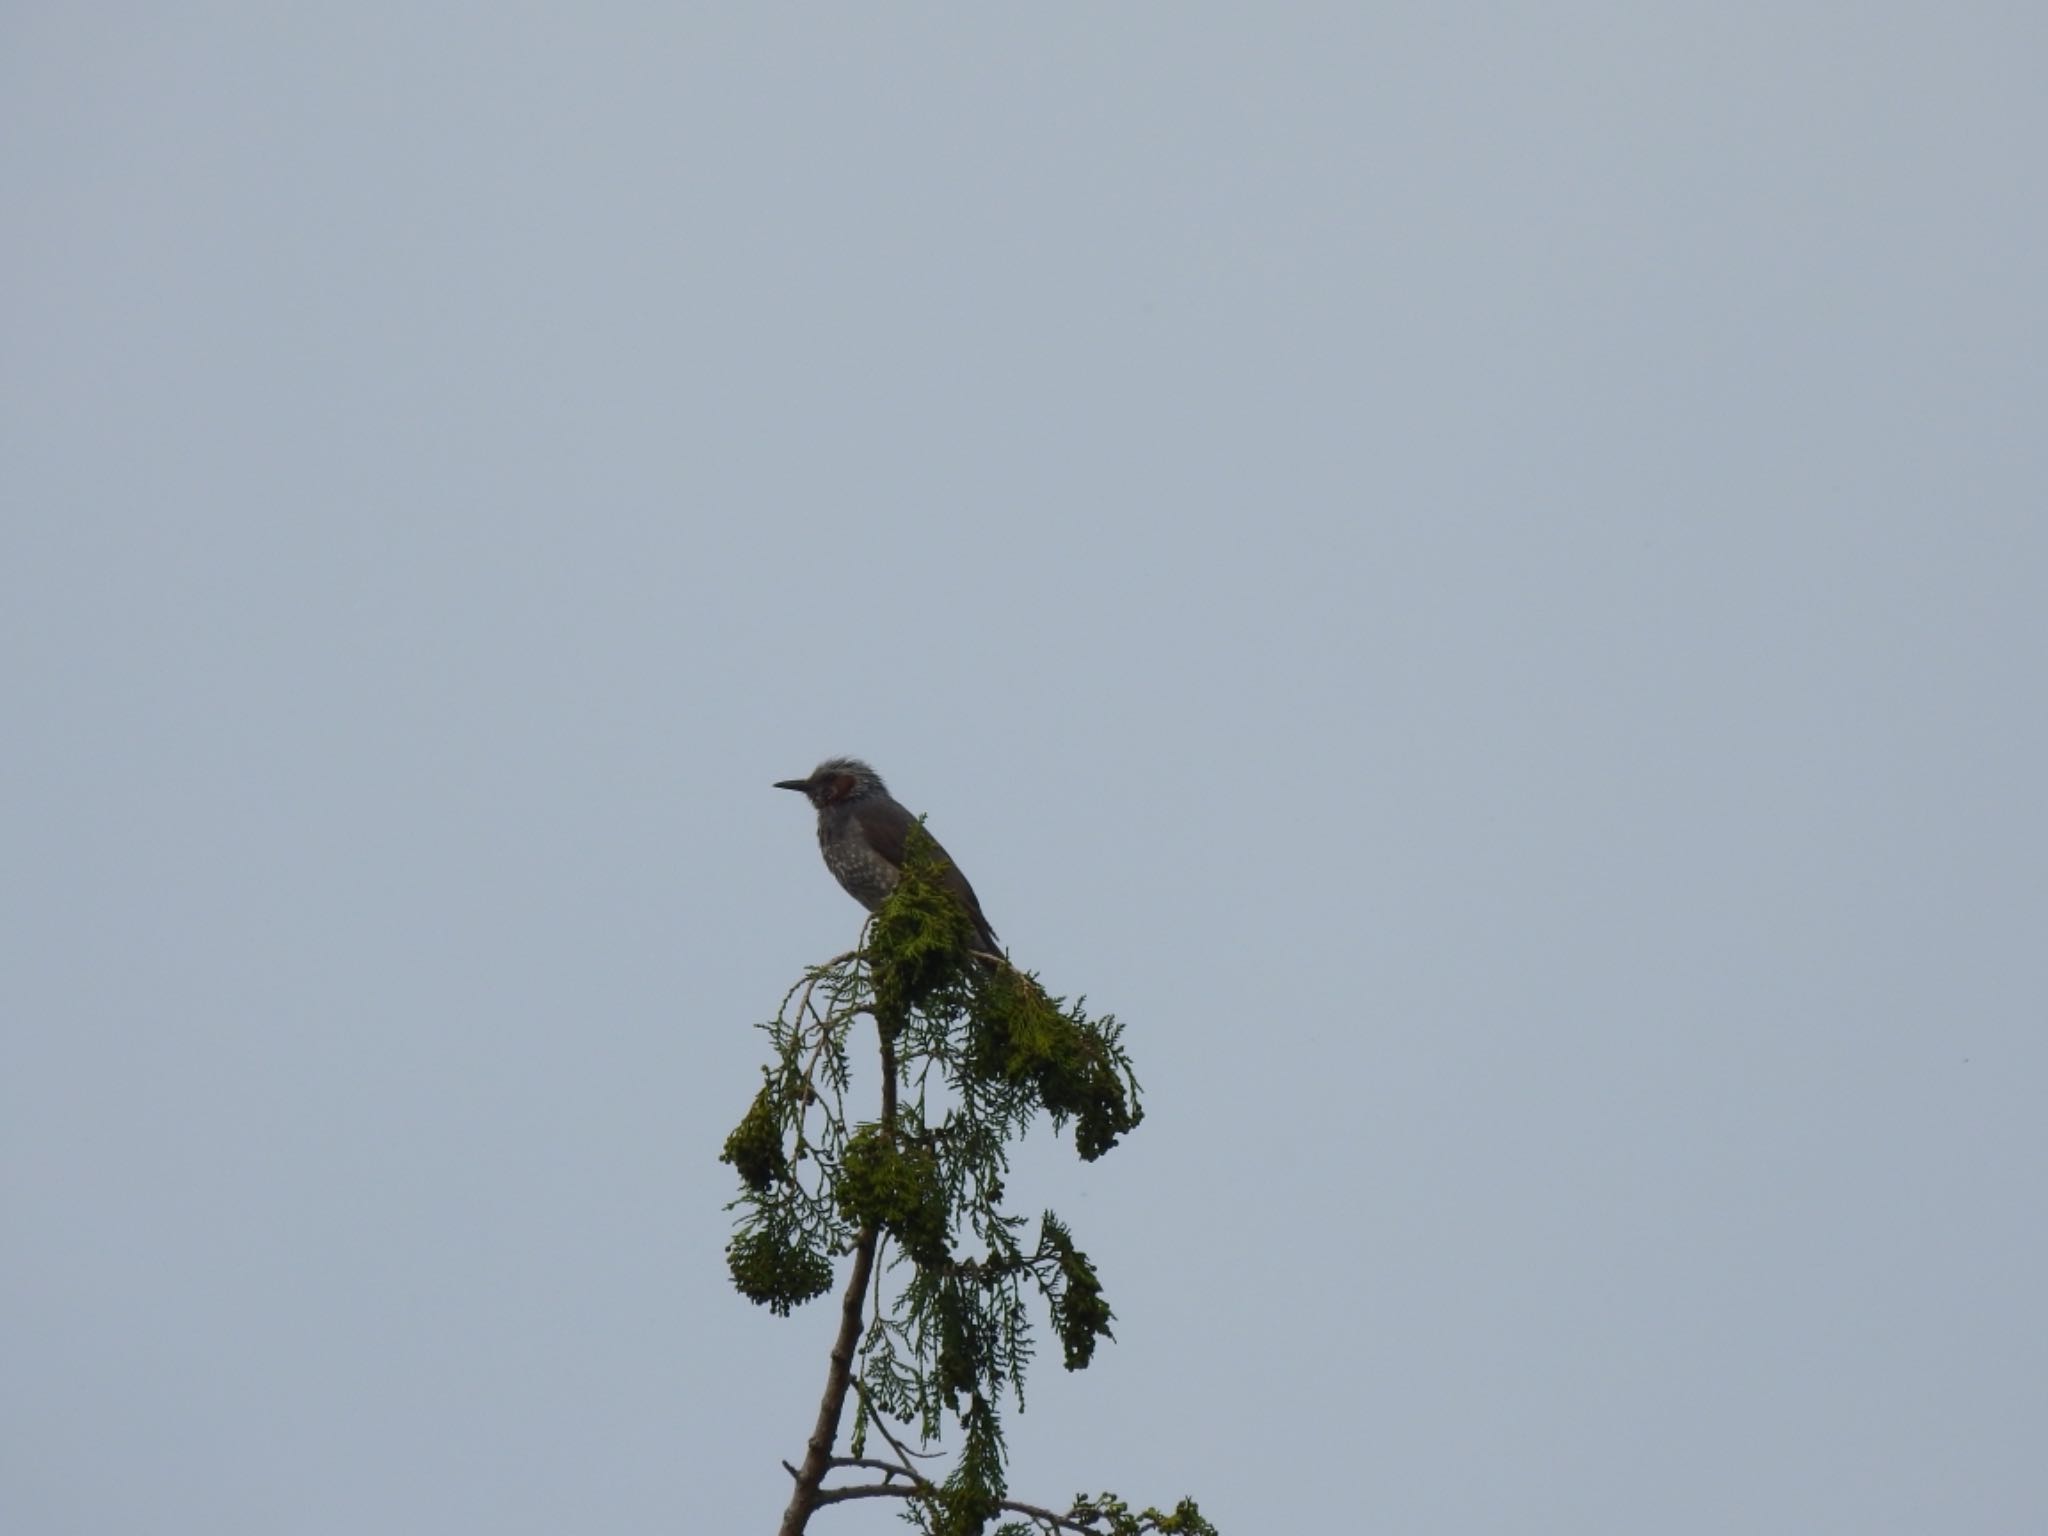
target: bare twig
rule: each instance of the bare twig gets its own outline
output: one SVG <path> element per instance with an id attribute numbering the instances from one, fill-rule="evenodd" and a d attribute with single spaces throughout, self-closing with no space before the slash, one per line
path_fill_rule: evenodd
<path id="1" fill-rule="evenodd" d="M 819 1491 L 815 1501 L 819 1507 L 840 1502 L 875 1497 L 908 1497 L 929 1496 L 929 1490 L 898 1483 L 887 1482 L 875 1484 L 851 1485 Z"/>
<path id="2" fill-rule="evenodd" d="M 885 1477 L 908 1476 L 914 1479 L 922 1480 L 915 1471 L 908 1471 L 892 1463 L 869 1457 L 833 1457 L 829 1471 L 853 1468 L 881 1471 Z"/>

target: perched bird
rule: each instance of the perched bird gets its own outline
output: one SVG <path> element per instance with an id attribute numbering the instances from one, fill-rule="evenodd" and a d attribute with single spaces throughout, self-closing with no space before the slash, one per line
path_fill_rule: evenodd
<path id="1" fill-rule="evenodd" d="M 849 758 L 834 758 L 821 763 L 808 779 L 780 781 L 773 786 L 804 793 L 818 812 L 818 838 L 826 865 L 844 889 L 871 912 L 878 908 L 899 883 L 909 830 L 916 818 L 890 795 L 881 777 L 868 764 Z M 945 865 L 943 881 L 963 905 L 986 952 L 999 953 L 996 935 L 984 917 L 972 886 L 935 839 L 933 848 Z"/>

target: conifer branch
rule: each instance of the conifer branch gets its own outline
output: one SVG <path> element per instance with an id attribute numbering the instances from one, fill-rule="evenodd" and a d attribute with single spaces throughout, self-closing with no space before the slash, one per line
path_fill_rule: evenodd
<path id="1" fill-rule="evenodd" d="M 1002 1399 L 1023 1403 L 1023 1378 L 1034 1348 L 1029 1296 L 1044 1304 L 1068 1369 L 1084 1369 L 1113 1319 L 1092 1262 L 1054 1212 L 1043 1212 L 1035 1244 L 1023 1238 L 1024 1217 L 1005 1208 L 1008 1149 L 1041 1114 L 1072 1131 L 1081 1158 L 1098 1158 L 1141 1122 L 1137 1083 L 1116 1022 L 1049 995 L 1032 975 L 979 950 L 976 932 L 918 833 L 913 833 L 900 884 L 863 930 L 862 948 L 808 970 L 767 1026 L 776 1059 L 723 1153 L 742 1179 L 728 1261 L 738 1290 L 783 1314 L 829 1290 L 837 1258 L 852 1255 L 816 1419 L 793 1481 L 779 1536 L 803 1536 L 813 1512 L 827 1505 L 869 1498 L 901 1498 L 926 1536 L 979 1536 L 1004 1515 L 998 1536 L 1216 1536 L 1194 1505 L 1134 1511 L 1113 1495 L 1077 1499 L 1066 1512 L 1011 1499 L 1005 1486 Z M 862 1017 L 874 1020 L 880 1070 L 878 1118 L 863 1124 L 847 1119 L 851 1032 Z M 948 1418 L 963 1434 L 951 1471 L 939 1481 L 914 1464 L 929 1458 Z M 836 1454 L 849 1391 L 857 1397 L 850 1456 Z M 880 1472 L 882 1481 L 827 1486 L 833 1472 Z M 886 1442 L 894 1462 L 864 1453 L 868 1428 Z"/>

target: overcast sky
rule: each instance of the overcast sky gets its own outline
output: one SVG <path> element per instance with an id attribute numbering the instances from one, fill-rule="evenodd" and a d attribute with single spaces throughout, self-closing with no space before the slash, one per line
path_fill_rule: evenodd
<path id="1" fill-rule="evenodd" d="M 1228 1534 L 2040 1533 L 2048 1519 L 2048 8 L 2007 4 L 838 6 L 371 4 L 333 7 L 9 5 L 0 47 L 0 1524 L 22 1536 L 769 1531 L 816 1408 L 834 1304 L 774 1319 L 730 1290 L 722 1139 L 748 1103 L 782 989 L 855 936 L 860 914 L 821 867 L 806 806 L 769 786 L 839 752 L 869 757 L 960 859 L 1017 960 L 1127 1022 L 1150 1113 L 1129 1143 L 1085 1170 L 1043 1133 L 1018 1168 L 1017 1204 L 1059 1208 L 1103 1270 L 1119 1341 L 1073 1377 L 1048 1348 L 1010 1433 L 1019 1495 L 1197 1496 Z M 821 1514 L 819 1534 L 898 1531 L 889 1507 Z"/>

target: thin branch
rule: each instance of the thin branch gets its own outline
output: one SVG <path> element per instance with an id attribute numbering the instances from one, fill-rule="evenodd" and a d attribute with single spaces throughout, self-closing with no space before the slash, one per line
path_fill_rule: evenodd
<path id="1" fill-rule="evenodd" d="M 818 1062 L 833 1039 L 834 1020 L 818 1010 L 813 1000 L 815 989 L 827 974 L 855 955 L 850 951 L 820 967 L 814 968 L 804 982 L 791 989 L 790 998 L 799 991 L 803 994 L 797 1004 L 795 1016 L 800 1030 L 806 1013 L 818 1025 L 818 1040 L 802 1072 L 803 1093 L 799 1097 L 794 1153 L 799 1160 L 807 1144 L 808 1106 L 817 1095 L 816 1078 Z M 790 1001 L 785 997 L 785 1010 Z"/>
<path id="2" fill-rule="evenodd" d="M 1100 1536 L 1101 1512 L 1088 1505 L 1078 1505 L 1064 1514 L 1045 1507 L 1010 1499 L 997 1501 L 998 1510 L 1023 1516 L 1039 1523 L 1047 1530 L 1072 1532 L 1082 1536 Z M 938 1497 L 939 1487 L 924 1478 L 915 1485 L 895 1482 L 847 1485 L 819 1492 L 816 1502 L 821 1505 L 872 1498 L 929 1499 Z M 882 1463 L 884 1470 L 894 1470 Z M 1157 1526 L 1140 1526 L 1153 1529 Z"/>
<path id="3" fill-rule="evenodd" d="M 912 1459 L 936 1459 L 942 1452 L 912 1452 L 888 1428 L 885 1416 L 875 1403 L 863 1383 L 856 1379 L 853 1385 L 866 1407 L 871 1421 L 899 1458 L 902 1468 L 914 1476 L 921 1476 L 912 1464 Z"/>
<path id="4" fill-rule="evenodd" d="M 819 1491 L 814 1502 L 820 1507 L 840 1502 L 875 1497 L 930 1497 L 929 1489 L 902 1484 L 885 1482 L 877 1484 L 851 1485 Z"/>
<path id="5" fill-rule="evenodd" d="M 1078 1505 L 1064 1515 L 1048 1509 L 1019 1501 L 1004 1499 L 999 1502 L 999 1509 L 1023 1515 L 1042 1523 L 1050 1529 L 1080 1532 L 1084 1536 L 1096 1536 L 1095 1527 L 1102 1518 L 1100 1512 L 1087 1505 Z"/>
<path id="6" fill-rule="evenodd" d="M 803 1187 L 801 1165 L 811 1147 L 808 1131 L 808 1108 L 831 1097 L 826 1112 L 829 1123 L 844 1119 L 844 1094 L 831 1081 L 820 1087 L 819 1064 L 853 1020 L 872 1013 L 872 1008 L 846 1002 L 849 994 L 857 999 L 862 989 L 841 968 L 861 959 L 862 950 L 850 950 L 812 968 L 785 994 L 781 1012 L 791 1019 L 795 1037 L 791 1055 L 802 1049 L 802 1036 L 807 1029 L 816 1028 L 816 1039 L 798 1073 L 799 1090 L 794 1095 L 794 1139 L 789 1158 L 789 1177 L 809 1201 L 816 1204 L 828 1199 L 829 1170 L 816 1166 L 819 1188 L 814 1192 Z M 828 986 L 830 1008 L 821 1009 L 815 1001 L 815 990 L 822 984 Z"/>
<path id="7" fill-rule="evenodd" d="M 856 1468 L 880 1471 L 887 1477 L 908 1476 L 919 1481 L 927 1481 L 912 1469 L 906 1469 L 895 1464 L 870 1457 L 833 1457 L 829 1471 Z"/>

